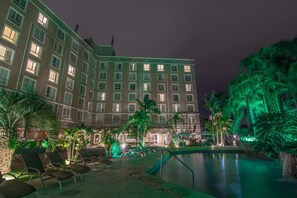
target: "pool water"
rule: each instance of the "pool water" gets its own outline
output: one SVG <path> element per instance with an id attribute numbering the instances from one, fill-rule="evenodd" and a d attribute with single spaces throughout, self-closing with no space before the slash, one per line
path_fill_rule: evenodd
<path id="1" fill-rule="evenodd" d="M 193 169 L 195 176 L 195 189 L 199 191 L 207 193 L 216 197 L 229 198 L 277 198 L 281 197 L 286 198 L 297 198 L 297 180 L 287 175 L 283 175 L 282 165 L 280 160 L 265 160 L 245 154 L 225 153 L 196 153 L 194 154 L 189 154 L 177 155 L 180 159 Z M 192 177 L 191 172 L 182 165 L 179 161 L 172 157 L 163 165 L 163 179 L 167 181 L 171 181 L 185 186 L 192 187 Z"/>

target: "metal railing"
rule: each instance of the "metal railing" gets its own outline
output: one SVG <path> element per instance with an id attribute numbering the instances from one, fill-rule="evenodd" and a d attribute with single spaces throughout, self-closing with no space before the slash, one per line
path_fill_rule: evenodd
<path id="1" fill-rule="evenodd" d="M 172 156 L 184 165 L 192 174 L 192 187 L 194 190 L 195 184 L 194 173 L 192 169 L 181 160 L 172 152 L 169 149 L 165 148 L 163 150 L 162 148 L 161 160 L 160 175 L 161 180 L 162 182 L 163 172 L 163 160 L 164 150 L 168 151 L 170 154 Z"/>

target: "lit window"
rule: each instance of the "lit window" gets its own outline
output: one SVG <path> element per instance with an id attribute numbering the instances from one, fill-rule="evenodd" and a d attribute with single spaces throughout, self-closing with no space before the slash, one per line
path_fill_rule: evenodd
<path id="1" fill-rule="evenodd" d="M 72 90 L 73 90 L 74 84 L 74 80 L 73 80 L 69 78 L 67 78 L 66 83 L 66 88 Z"/>
<path id="2" fill-rule="evenodd" d="M 62 43 L 61 45 L 60 43 L 56 41 L 54 45 L 54 51 L 61 55 L 62 55 L 63 49 Z"/>
<path id="3" fill-rule="evenodd" d="M 59 27 L 57 30 L 57 37 L 63 41 L 64 43 L 66 35 L 64 31 L 62 31 Z"/>
<path id="4" fill-rule="evenodd" d="M 129 66 L 129 70 L 132 71 L 136 71 L 137 69 L 136 63 L 130 63 Z"/>
<path id="5" fill-rule="evenodd" d="M 115 63 L 115 70 L 120 71 L 118 70 L 122 70 L 122 63 Z"/>
<path id="6" fill-rule="evenodd" d="M 192 85 L 193 84 L 187 84 L 185 85 L 186 89 L 187 92 L 191 92 L 193 90 Z"/>
<path id="7" fill-rule="evenodd" d="M 24 77 L 23 80 L 22 87 L 22 91 L 30 92 L 34 92 L 36 87 L 36 80 L 30 79 L 32 78 Z"/>
<path id="8" fill-rule="evenodd" d="M 64 97 L 64 103 L 69 104 L 71 105 L 72 103 L 72 94 L 68 92 L 65 92 Z"/>
<path id="9" fill-rule="evenodd" d="M 128 93 L 128 100 L 131 101 L 136 101 L 137 94 L 135 93 Z"/>
<path id="10" fill-rule="evenodd" d="M 132 81 L 136 81 L 137 80 L 137 76 L 136 73 L 129 73 L 129 80 Z"/>
<path id="11" fill-rule="evenodd" d="M 75 41 L 73 39 L 71 46 L 72 49 L 76 52 L 78 52 L 79 46 L 79 44 Z"/>
<path id="12" fill-rule="evenodd" d="M 184 68 L 184 72 L 191 72 L 191 67 L 189 65 L 185 65 Z"/>
<path id="13" fill-rule="evenodd" d="M 166 111 L 166 104 L 159 104 L 159 109 L 161 113 L 167 112 Z"/>
<path id="14" fill-rule="evenodd" d="M 136 110 L 136 104 L 134 103 L 132 104 L 128 104 L 128 112 L 135 112 Z"/>
<path id="15" fill-rule="evenodd" d="M 146 91 L 151 91 L 151 84 L 149 83 L 144 83 L 143 86 L 143 90 Z"/>
<path id="16" fill-rule="evenodd" d="M 193 95 L 191 94 L 187 94 L 186 97 L 186 101 L 189 102 L 193 102 L 194 98 L 193 100 Z"/>
<path id="17" fill-rule="evenodd" d="M 147 73 L 144 73 L 143 76 L 143 80 L 146 81 L 150 81 L 151 79 L 151 74 Z"/>
<path id="18" fill-rule="evenodd" d="M 42 51 L 42 47 L 33 42 L 31 43 L 30 54 L 31 54 L 39 58 L 41 57 Z"/>
<path id="19" fill-rule="evenodd" d="M 113 115 L 112 118 L 112 122 L 116 124 L 116 123 L 120 123 L 120 115 Z"/>
<path id="20" fill-rule="evenodd" d="M 45 97 L 52 100 L 55 100 L 56 96 L 57 90 L 56 88 L 51 86 L 47 86 L 46 92 L 46 96 Z"/>
<path id="21" fill-rule="evenodd" d="M 59 74 L 56 72 L 52 70 L 50 70 L 49 77 L 49 81 L 57 84 L 58 82 L 58 78 Z"/>
<path id="22" fill-rule="evenodd" d="M 113 93 L 113 100 L 117 101 L 121 101 L 122 97 L 122 94 L 117 92 L 115 93 Z"/>
<path id="23" fill-rule="evenodd" d="M 159 101 L 164 102 L 165 100 L 165 94 L 158 94 L 158 97 Z"/>
<path id="24" fill-rule="evenodd" d="M 7 68 L 0 67 L 0 84 L 5 85 L 9 84 L 8 83 L 9 78 L 10 74 L 10 70 L 6 69 Z"/>
<path id="25" fill-rule="evenodd" d="M 53 54 L 51 61 L 51 65 L 57 68 L 58 69 L 60 69 L 61 61 L 61 59 L 54 55 Z"/>
<path id="26" fill-rule="evenodd" d="M 188 123 L 191 124 L 195 124 L 196 121 L 195 116 L 196 115 L 188 115 Z"/>
<path id="27" fill-rule="evenodd" d="M 115 72 L 114 76 L 114 80 L 122 80 L 122 73 L 120 72 Z"/>
<path id="28" fill-rule="evenodd" d="M 26 67 L 26 71 L 35 75 L 39 74 L 38 73 L 38 71 L 39 63 L 36 62 L 30 59 L 28 59 Z"/>
<path id="29" fill-rule="evenodd" d="M 178 104 L 173 104 L 173 112 L 180 112 L 181 110 L 180 109 L 180 105 Z"/>
<path id="30" fill-rule="evenodd" d="M 41 13 L 39 13 L 38 19 L 38 23 L 39 23 L 43 26 L 47 28 L 48 24 L 48 18 L 46 17 Z"/>
<path id="31" fill-rule="evenodd" d="M 93 103 L 92 102 L 88 102 L 88 106 L 87 110 L 90 111 L 94 110 L 93 109 Z"/>
<path id="32" fill-rule="evenodd" d="M 70 59 L 71 63 L 76 64 L 77 64 L 77 56 L 73 53 L 71 51 L 70 55 Z"/>
<path id="33" fill-rule="evenodd" d="M 106 83 L 100 82 L 99 81 L 98 88 L 100 90 L 106 90 Z"/>
<path id="34" fill-rule="evenodd" d="M 79 93 L 85 96 L 86 94 L 86 86 L 80 85 Z"/>
<path id="35" fill-rule="evenodd" d="M 171 77 L 171 81 L 176 82 L 178 81 L 178 74 L 172 74 Z"/>
<path id="36" fill-rule="evenodd" d="M 158 65 L 157 68 L 158 66 L 158 71 L 164 71 L 164 65 Z"/>
<path id="37" fill-rule="evenodd" d="M 144 71 L 150 71 L 150 64 L 144 64 Z"/>
<path id="38" fill-rule="evenodd" d="M 193 113 L 194 111 L 194 105 L 190 104 L 192 105 L 187 105 L 187 110 L 189 113 Z"/>
<path id="39" fill-rule="evenodd" d="M 12 64 L 14 55 L 15 51 L 5 46 L 0 44 L 0 60 L 9 64 Z"/>
<path id="40" fill-rule="evenodd" d="M 99 80 L 107 80 L 107 72 L 99 72 Z"/>
<path id="41" fill-rule="evenodd" d="M 177 92 L 179 91 L 179 85 L 177 84 L 172 84 L 172 91 Z"/>
<path id="42" fill-rule="evenodd" d="M 14 3 L 20 8 L 25 11 L 27 3 L 27 0 L 13 0 Z"/>
<path id="43" fill-rule="evenodd" d="M 105 103 L 97 103 L 96 108 L 96 112 L 104 112 L 105 110 Z"/>
<path id="44" fill-rule="evenodd" d="M 14 44 L 16 44 L 19 36 L 19 33 L 6 25 L 5 26 L 3 30 L 2 38 L 3 38 L 8 41 Z"/>
<path id="45" fill-rule="evenodd" d="M 36 27 L 35 27 L 33 35 L 34 39 L 35 38 L 39 41 L 43 43 L 45 38 L 45 32 L 43 32 L 40 28 Z"/>
<path id="46" fill-rule="evenodd" d="M 161 92 L 165 91 L 165 84 L 163 83 L 158 83 L 157 87 L 158 85 L 158 91 L 163 91 Z"/>
<path id="47" fill-rule="evenodd" d="M 13 23 L 18 26 L 20 27 L 22 24 L 23 18 L 24 17 L 15 10 L 11 8 L 10 7 L 7 18 Z"/>
<path id="48" fill-rule="evenodd" d="M 106 93 L 104 92 L 98 92 L 97 96 L 97 100 L 100 101 L 105 101 L 106 97 Z"/>
<path id="49" fill-rule="evenodd" d="M 113 103 L 113 112 L 120 112 L 120 104 L 118 103 Z"/>
<path id="50" fill-rule="evenodd" d="M 71 65 L 69 65 L 68 70 L 68 74 L 72 76 L 75 76 L 75 68 Z"/>
<path id="51" fill-rule="evenodd" d="M 192 77 L 191 74 L 185 74 L 184 78 L 185 76 L 185 79 L 186 82 L 191 82 L 192 81 Z"/>
<path id="52" fill-rule="evenodd" d="M 84 108 L 85 104 L 85 100 L 83 98 L 79 98 L 78 101 L 78 107 L 83 108 Z"/>
<path id="53" fill-rule="evenodd" d="M 72 111 L 68 108 L 63 107 L 63 111 L 62 115 L 64 119 L 70 119 L 70 113 Z"/>
<path id="54" fill-rule="evenodd" d="M 122 83 L 114 83 L 114 90 L 122 90 Z"/>
<path id="55" fill-rule="evenodd" d="M 129 83 L 129 91 L 136 91 L 136 83 Z"/>
<path id="56" fill-rule="evenodd" d="M 176 65 L 171 65 L 171 71 L 173 72 L 177 72 L 178 70 L 178 66 Z"/>

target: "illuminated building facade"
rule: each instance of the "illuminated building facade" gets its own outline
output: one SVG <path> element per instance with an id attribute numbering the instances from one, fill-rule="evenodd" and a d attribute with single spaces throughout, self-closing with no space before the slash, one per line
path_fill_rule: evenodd
<path id="1" fill-rule="evenodd" d="M 168 126 L 167 122 L 175 112 L 180 111 L 188 124 L 200 130 L 194 60 L 186 59 L 162 58 L 130 57 L 116 56 L 112 45 L 97 45 L 92 39 L 83 39 L 60 19 L 43 3 L 39 0 L 1 0 L 0 13 L 0 85 L 11 90 L 24 91 L 35 91 L 56 106 L 61 128 L 71 127 L 83 122 L 96 129 L 108 127 L 118 127 L 126 123 L 128 119 L 138 108 L 137 99 L 143 100 L 145 95 L 156 101 L 161 113 L 152 117 L 153 125 L 147 140 L 155 144 L 168 144 Z M 127 141 L 127 135 L 120 135 L 120 141 Z M 93 138 L 95 142 L 99 138 Z"/>

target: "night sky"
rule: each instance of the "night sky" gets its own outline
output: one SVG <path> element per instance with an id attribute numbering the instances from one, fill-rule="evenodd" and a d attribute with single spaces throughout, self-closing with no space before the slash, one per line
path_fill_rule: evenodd
<path id="1" fill-rule="evenodd" d="M 75 28 L 75 24 L 79 24 L 79 35 L 83 38 L 92 37 L 98 44 L 110 44 L 112 35 L 115 37 L 115 51 L 118 56 L 180 58 L 196 59 L 196 76 L 197 77 L 200 114 L 208 115 L 203 107 L 203 99 L 205 94 L 209 94 L 213 90 L 217 92 L 222 91 L 227 91 L 229 81 L 233 79 L 239 71 L 238 64 L 240 60 L 257 51 L 262 47 L 284 39 L 293 39 L 297 34 L 297 0 L 145 0 L 43 0 L 43 2 L 71 27 Z"/>

